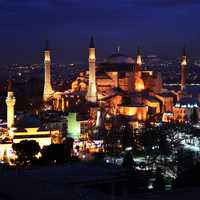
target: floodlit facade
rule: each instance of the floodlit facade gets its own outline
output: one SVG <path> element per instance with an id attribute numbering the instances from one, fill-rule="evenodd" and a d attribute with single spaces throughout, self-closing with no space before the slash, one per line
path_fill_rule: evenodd
<path id="1" fill-rule="evenodd" d="M 126 106 L 120 105 L 119 108 L 119 114 L 123 116 L 124 114 L 124 116 L 128 116 L 133 118 L 133 120 L 138 121 L 145 121 L 147 120 L 147 116 L 148 108 L 147 106 L 134 105 Z"/>
<path id="2" fill-rule="evenodd" d="M 78 140 L 84 138 L 86 139 L 88 134 L 88 128 L 90 123 L 89 123 L 88 119 L 84 119 L 84 118 L 78 116 L 77 113 L 70 112 L 67 117 L 67 125 L 68 123 L 67 130 L 67 136 L 74 139 L 74 140 Z"/>
<path id="3" fill-rule="evenodd" d="M 120 115 L 126 117 L 131 117 L 132 121 L 147 121 L 154 115 L 159 115 L 165 121 L 169 120 L 176 120 L 178 111 L 175 105 L 177 101 L 181 100 L 181 98 L 185 97 L 184 91 L 187 81 L 188 62 L 185 50 L 183 52 L 181 59 L 181 73 L 180 88 L 178 92 L 172 91 L 167 89 L 163 86 L 161 73 L 156 71 L 144 69 L 143 57 L 139 48 L 137 50 L 135 58 L 121 53 L 119 47 L 117 52 L 106 58 L 101 62 L 96 63 L 96 50 L 93 37 L 91 38 L 89 48 L 88 70 L 81 72 L 71 84 L 71 89 L 63 92 L 57 91 L 53 92 L 50 82 L 50 74 L 48 68 L 50 61 L 50 54 L 49 50 L 45 51 L 45 59 L 46 67 L 45 76 L 48 84 L 44 84 L 49 86 L 49 94 L 44 96 L 44 100 L 53 100 L 53 109 L 59 111 L 65 111 L 79 104 L 84 99 L 88 102 L 96 106 L 96 114 L 90 113 L 93 108 L 89 108 L 90 116 L 88 119 L 93 118 L 97 119 L 97 124 L 99 124 L 97 117 L 98 108 L 103 106 L 107 112 L 113 115 Z"/>
<path id="4" fill-rule="evenodd" d="M 18 130 L 14 131 L 14 134 L 13 143 L 19 143 L 23 140 L 34 140 L 39 143 L 40 148 L 42 148 L 51 144 L 51 134 L 50 130 L 39 130 L 39 128 L 27 128 L 24 130 Z"/>
<path id="5" fill-rule="evenodd" d="M 199 112 L 199 103 L 196 99 L 189 97 L 185 97 L 183 98 L 175 104 L 173 108 L 174 120 L 179 122 L 183 122 L 190 121 L 192 113 L 194 112 L 194 110 L 195 108 L 198 114 Z M 198 115 L 197 117 L 199 117 Z"/>
<path id="6" fill-rule="evenodd" d="M 80 132 L 81 130 L 80 121 L 77 121 L 77 113 L 69 113 L 67 118 L 68 124 L 68 137 L 70 137 L 74 139 L 80 139 Z"/>

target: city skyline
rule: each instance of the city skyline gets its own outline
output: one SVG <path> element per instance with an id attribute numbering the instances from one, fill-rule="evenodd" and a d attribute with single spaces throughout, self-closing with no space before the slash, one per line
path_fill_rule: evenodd
<path id="1" fill-rule="evenodd" d="M 0 24 L 1 28 L 0 47 L 0 162 L 1 182 L 0 199 L 66 199 L 106 199 L 162 199 L 174 199 L 178 196 L 182 200 L 196 195 L 200 182 L 200 54 L 199 36 L 200 30 L 198 24 L 200 5 L 200 0 L 65 0 L 0 0 Z"/>
<path id="2" fill-rule="evenodd" d="M 200 7 L 200 1 L 196 0 L 188 1 L 184 0 L 180 1 L 168 0 L 137 0 L 133 1 L 127 0 L 114 1 L 112 0 L 108 2 L 104 0 L 95 2 L 89 0 L 85 2 L 78 0 L 74 1 L 70 0 L 62 0 L 52 1 L 48 0 L 36 1 L 31 0 L 29 1 L 22 0 L 8 1 L 1 0 L 0 4 L 1 18 L 0 22 L 1 26 L 0 50 L 1 56 L 0 64 L 9 63 L 38 63 L 41 59 L 40 51 L 43 51 L 44 43 L 46 39 L 50 40 L 50 47 L 52 48 L 55 62 L 64 63 L 87 61 L 87 53 L 88 41 L 91 35 L 95 37 L 97 52 L 97 58 L 101 59 L 108 56 L 116 50 L 117 46 L 121 46 L 121 52 L 134 56 L 138 45 L 141 47 L 144 54 L 156 54 L 166 57 L 175 57 L 180 56 L 183 45 L 187 47 L 189 56 L 194 57 L 198 57 L 198 53 L 200 49 L 199 45 L 198 36 L 200 32 L 200 28 L 197 26 L 200 15 L 198 11 Z"/>

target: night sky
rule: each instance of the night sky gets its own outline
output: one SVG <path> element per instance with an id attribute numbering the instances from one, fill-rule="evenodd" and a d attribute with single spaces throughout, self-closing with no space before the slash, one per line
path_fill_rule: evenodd
<path id="1" fill-rule="evenodd" d="M 90 36 L 94 35 L 99 59 L 104 58 L 116 51 L 117 46 L 121 46 L 121 52 L 134 56 L 137 46 L 141 46 L 144 54 L 157 54 L 164 57 L 175 57 L 179 55 L 183 46 L 185 45 L 190 56 L 196 57 L 200 56 L 200 0 L 0 0 L 0 63 L 39 63 L 41 58 L 41 52 L 46 39 L 50 39 L 50 46 L 52 50 L 54 61 L 60 63 L 81 62 L 87 60 L 87 50 Z"/>

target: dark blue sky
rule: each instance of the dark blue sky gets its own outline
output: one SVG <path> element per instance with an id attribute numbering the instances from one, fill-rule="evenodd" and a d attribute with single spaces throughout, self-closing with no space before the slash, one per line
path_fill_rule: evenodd
<path id="1" fill-rule="evenodd" d="M 117 46 L 121 46 L 121 51 L 134 56 L 137 46 L 140 45 L 145 54 L 155 53 L 164 56 L 175 57 L 179 55 L 183 46 L 186 45 L 188 53 L 192 56 L 200 56 L 200 0 L 0 0 L 0 25 L 1 29 L 0 46 L 0 63 L 39 63 L 41 54 L 40 52 L 46 39 L 50 40 L 51 47 L 53 51 L 53 56 L 56 62 L 63 63 L 86 60 L 87 56 L 87 51 L 90 35 L 94 35 L 97 49 L 98 57 L 101 58 L 105 57 L 113 52 Z"/>

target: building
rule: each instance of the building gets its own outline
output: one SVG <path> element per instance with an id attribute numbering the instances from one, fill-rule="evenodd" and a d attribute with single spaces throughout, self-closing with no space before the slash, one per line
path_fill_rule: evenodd
<path id="1" fill-rule="evenodd" d="M 0 150 L 0 160 L 10 159 L 13 158 L 14 160 L 14 153 L 12 149 L 12 144 L 21 142 L 23 140 L 34 140 L 39 143 L 40 148 L 42 148 L 53 143 L 52 136 L 59 130 L 53 130 L 51 133 L 51 130 L 43 126 L 40 120 L 35 117 L 27 115 L 20 115 L 15 118 L 15 111 L 14 106 L 16 101 L 12 87 L 11 83 L 9 80 L 8 89 L 8 94 L 6 99 L 7 109 L 7 131 L 1 135 Z"/>
<path id="2" fill-rule="evenodd" d="M 197 99 L 189 97 L 182 97 L 184 98 L 180 98 L 182 99 L 176 103 L 173 108 L 174 120 L 179 122 L 183 122 L 190 121 L 191 119 L 191 117 L 195 109 L 196 109 L 197 113 L 199 113 L 199 101 Z"/>
<path id="3" fill-rule="evenodd" d="M 35 117 L 26 115 L 16 121 L 15 130 L 14 128 L 13 135 L 14 135 L 13 139 L 13 143 L 18 143 L 23 140 L 35 140 L 39 144 L 42 149 L 44 145 L 45 146 L 50 145 L 52 142 L 51 135 L 51 131 L 48 129 L 42 127 L 42 122 Z"/>
<path id="4" fill-rule="evenodd" d="M 90 118 L 95 119 L 99 124 L 97 113 L 101 112 L 99 108 L 104 108 L 104 112 L 114 115 L 118 115 L 128 117 L 130 122 L 144 122 L 152 118 L 152 116 L 161 115 L 159 119 L 163 119 L 163 121 L 182 119 L 182 120 L 187 117 L 179 114 L 186 111 L 178 111 L 183 108 L 178 106 L 180 102 L 183 102 L 182 98 L 184 98 L 188 96 L 185 91 L 187 87 L 188 61 L 185 49 L 183 51 L 180 64 L 181 68 L 180 90 L 176 91 L 169 90 L 162 85 L 162 77 L 159 72 L 148 70 L 144 66 L 142 55 L 140 49 L 137 49 L 136 56 L 132 57 L 128 55 L 121 53 L 119 48 L 117 52 L 109 56 L 100 62 L 96 63 L 96 50 L 93 37 L 91 38 L 89 47 L 88 64 L 89 65 L 88 70 L 81 72 L 71 84 L 71 89 L 63 92 L 55 91 L 47 99 L 53 102 L 52 106 L 54 110 L 65 111 L 69 111 L 73 107 L 84 101 L 88 103 L 88 109 L 90 114 Z M 48 67 L 45 67 L 45 73 L 49 74 Z M 75 120 L 76 116 L 68 115 Z M 70 126 L 71 121 L 68 121 L 68 125 Z M 80 135 L 76 137 L 77 139 Z"/>
<path id="5" fill-rule="evenodd" d="M 156 113 L 161 112 L 161 102 L 154 97 L 161 92 L 162 88 L 162 81 L 161 74 L 153 71 L 147 71 L 142 69 L 142 56 L 140 50 L 138 49 L 135 59 L 119 52 L 113 54 L 107 58 L 102 62 L 97 64 L 96 69 L 96 78 L 97 98 L 97 102 L 105 107 L 107 111 L 111 113 L 116 115 L 118 114 L 127 116 L 134 115 L 133 120 L 147 121 L 148 117 L 148 108 L 150 104 L 154 108 L 156 103 Z M 81 72 L 74 82 L 72 82 L 72 91 L 75 93 L 80 91 L 87 92 L 87 86 L 89 82 L 89 76 L 87 72 Z M 126 98 L 130 98 L 130 102 L 126 102 Z M 153 97 L 152 93 L 156 93 Z"/>
<path id="6" fill-rule="evenodd" d="M 88 118 L 83 116 L 81 116 L 76 113 L 74 113 L 70 112 L 67 117 L 67 125 L 68 123 L 67 132 L 67 136 L 73 138 L 75 140 L 86 139 L 88 137 L 88 133 L 90 122 Z"/>

